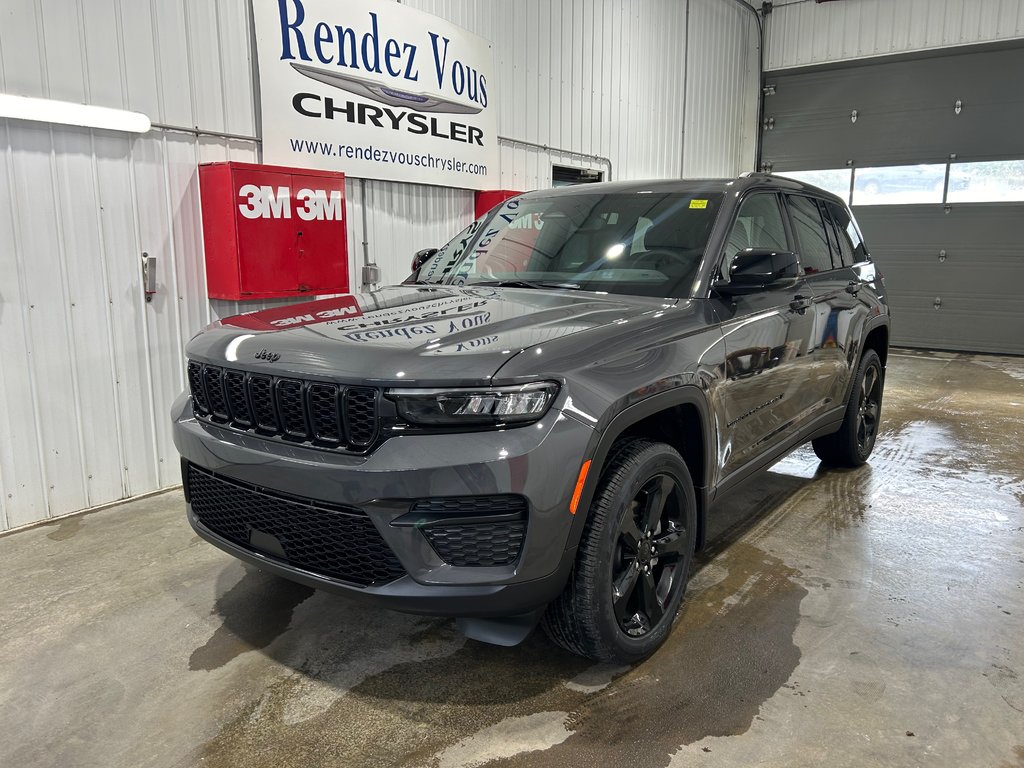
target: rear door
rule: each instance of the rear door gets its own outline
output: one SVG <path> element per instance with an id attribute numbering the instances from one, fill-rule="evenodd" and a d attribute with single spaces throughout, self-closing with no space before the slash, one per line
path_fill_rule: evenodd
<path id="1" fill-rule="evenodd" d="M 867 315 L 867 305 L 860 299 L 861 281 L 853 266 L 853 246 L 846 228 L 852 224 L 845 208 L 820 198 L 786 194 L 787 206 L 800 252 L 806 280 L 813 299 L 813 324 L 811 353 L 813 359 L 814 390 L 821 412 L 844 402 L 852 368 L 856 365 L 863 325 Z M 836 218 L 843 222 L 842 232 L 837 225 Z"/>

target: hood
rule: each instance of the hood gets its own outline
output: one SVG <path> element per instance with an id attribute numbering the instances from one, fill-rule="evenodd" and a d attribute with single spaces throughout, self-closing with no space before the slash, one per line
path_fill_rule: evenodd
<path id="1" fill-rule="evenodd" d="M 351 382 L 365 382 L 383 385 L 469 385 L 486 383 L 507 360 L 531 346 L 661 310 L 674 304 L 676 300 L 577 292 L 510 288 L 435 286 L 396 286 L 365 294 L 348 295 L 234 316 L 213 324 L 188 343 L 188 357 L 245 369 L 285 374 L 321 376 Z"/>

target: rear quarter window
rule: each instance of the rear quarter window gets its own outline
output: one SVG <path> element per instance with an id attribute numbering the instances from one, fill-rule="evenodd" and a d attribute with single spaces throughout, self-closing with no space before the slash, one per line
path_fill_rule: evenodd
<path id="1" fill-rule="evenodd" d="M 825 205 L 836 225 L 842 257 L 843 266 L 848 266 L 866 260 L 866 251 L 858 229 L 850 213 L 846 207 L 830 201 L 826 201 Z"/>

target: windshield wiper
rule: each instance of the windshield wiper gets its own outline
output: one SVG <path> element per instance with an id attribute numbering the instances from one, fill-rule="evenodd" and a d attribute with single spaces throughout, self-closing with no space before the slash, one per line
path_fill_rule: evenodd
<path id="1" fill-rule="evenodd" d="M 577 284 L 551 281 L 531 281 L 519 279 L 508 279 L 506 280 L 496 280 L 478 281 L 471 283 L 467 283 L 465 287 L 481 286 L 504 287 L 512 287 L 536 289 L 553 288 L 557 288 L 575 290 L 580 290 L 581 286 Z"/>

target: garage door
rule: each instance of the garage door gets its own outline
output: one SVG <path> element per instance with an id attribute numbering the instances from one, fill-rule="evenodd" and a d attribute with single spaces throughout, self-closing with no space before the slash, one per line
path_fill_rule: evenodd
<path id="1" fill-rule="evenodd" d="M 885 272 L 893 311 L 893 343 L 914 347 L 1024 354 L 1024 128 L 1024 90 L 1019 83 L 1024 67 L 1024 47 L 992 49 L 959 49 L 925 57 L 875 60 L 806 70 L 766 73 L 763 162 L 770 171 L 821 185 L 851 201 L 874 256 Z"/>

